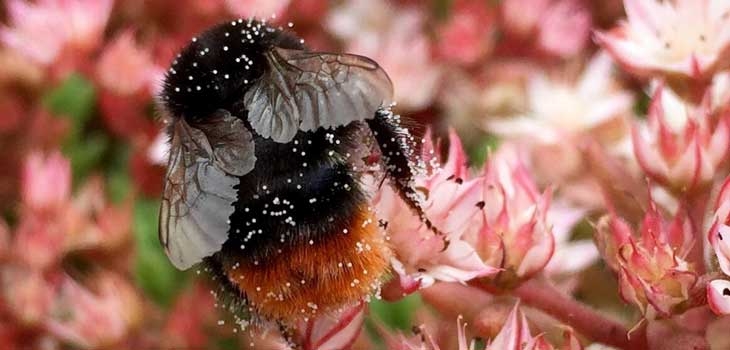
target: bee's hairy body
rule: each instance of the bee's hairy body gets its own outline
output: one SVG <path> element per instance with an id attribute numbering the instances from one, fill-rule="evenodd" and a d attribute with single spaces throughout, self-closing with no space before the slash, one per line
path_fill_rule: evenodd
<path id="1" fill-rule="evenodd" d="M 314 315 L 329 305 L 342 305 L 376 291 L 388 264 L 388 249 L 359 181 L 360 171 L 354 169 L 350 159 L 360 153 L 356 141 L 361 140 L 362 127 L 355 123 L 332 131 L 300 132 L 291 144 L 278 144 L 263 138 L 256 139 L 257 151 L 265 152 L 268 162 L 260 162 L 252 172 L 241 178 L 229 238 L 220 252 L 212 257 L 227 278 L 247 300 L 254 313 L 277 319 Z"/>
<path id="2" fill-rule="evenodd" d="M 355 121 L 344 126 L 297 132 L 292 141 L 281 143 L 254 133 L 256 163 L 254 169 L 238 178 L 233 212 L 229 219 L 228 238 L 218 252 L 204 259 L 205 264 L 219 278 L 223 278 L 229 292 L 244 303 L 255 318 L 289 324 L 331 309 L 357 302 L 377 290 L 389 264 L 389 250 L 361 185 L 363 148 L 369 152 L 369 146 L 363 146 L 370 134 L 365 122 Z M 252 27 L 249 21 L 219 25 L 195 38 L 181 53 L 173 63 L 165 81 L 163 102 L 173 118 L 184 118 L 190 125 L 205 124 L 207 116 L 222 108 L 240 119 L 251 130 L 249 110 L 241 98 L 254 82 L 266 73 L 264 52 L 274 46 L 302 50 L 303 46 L 298 38 L 253 21 L 253 26 L 268 32 L 262 39 L 251 41 L 242 40 L 236 30 Z M 234 61 L 231 57 L 241 58 L 244 62 Z"/>

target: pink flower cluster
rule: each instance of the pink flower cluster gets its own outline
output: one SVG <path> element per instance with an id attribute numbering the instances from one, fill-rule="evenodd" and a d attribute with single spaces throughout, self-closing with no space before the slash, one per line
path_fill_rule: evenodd
<path id="1" fill-rule="evenodd" d="M 8 339 L 3 339 L 3 343 L 18 346 L 36 347 L 47 341 L 41 338 L 21 336 L 25 329 L 42 328 L 56 339 L 83 347 L 101 347 L 119 343 L 141 322 L 142 301 L 138 293 L 125 277 L 127 273 L 124 260 L 128 255 L 131 207 L 129 202 L 111 206 L 106 200 L 100 179 L 91 180 L 72 197 L 71 192 L 71 171 L 69 161 L 58 153 L 45 154 L 35 153 L 29 156 L 22 170 L 21 191 L 23 202 L 16 227 L 13 232 L 3 225 L 3 248 L 0 254 L 4 262 L 0 268 L 0 293 L 1 317 L 15 326 L 7 332 Z M 83 264 L 94 263 L 93 270 L 83 272 Z"/>
<path id="2" fill-rule="evenodd" d="M 384 185 L 376 201 L 379 214 L 388 224 L 389 239 L 396 251 L 395 269 L 405 290 L 412 290 L 412 286 L 428 287 L 436 281 L 465 282 L 478 277 L 488 277 L 505 285 L 514 285 L 543 269 L 553 253 L 555 244 L 551 226 L 548 222 L 551 192 L 540 193 L 515 150 L 502 148 L 478 174 L 472 175 L 466 164 L 467 160 L 459 139 L 452 130 L 450 134 L 450 149 L 447 162 L 442 166 L 438 165 L 432 143 L 428 142 L 422 146 L 423 159 L 432 159 L 430 173 L 416 179 L 416 187 L 425 189 L 424 209 L 433 224 L 445 233 L 441 236 L 435 234 L 407 209 L 392 189 Z"/>

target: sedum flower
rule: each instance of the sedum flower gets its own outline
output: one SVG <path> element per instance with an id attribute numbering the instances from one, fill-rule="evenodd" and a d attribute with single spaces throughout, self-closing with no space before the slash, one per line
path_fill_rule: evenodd
<path id="1" fill-rule="evenodd" d="M 713 220 L 707 235 L 708 240 L 712 247 L 720 269 L 724 274 L 730 276 L 730 177 L 727 177 L 722 185 L 714 207 L 714 211 Z"/>
<path id="2" fill-rule="evenodd" d="M 543 269 L 551 258 L 555 243 L 547 218 L 550 200 L 550 191 L 541 194 L 514 150 L 505 149 L 495 154 L 482 172 L 472 175 L 466 165 L 466 158 L 459 139 L 452 130 L 450 140 L 449 160 L 442 167 L 436 166 L 416 180 L 416 185 L 425 192 L 424 209 L 427 216 L 440 231 L 444 232 L 443 236 L 436 235 L 405 207 L 398 197 L 388 189 L 384 189 L 376 201 L 380 216 L 387 224 L 387 229 L 396 254 L 395 271 L 399 273 L 402 285 L 411 285 L 413 278 L 420 282 L 421 287 L 429 285 L 436 280 L 464 282 L 474 278 L 492 276 L 501 287 L 511 287 Z M 424 159 L 433 158 L 433 147 L 430 142 L 423 145 Z"/>
<path id="3" fill-rule="evenodd" d="M 592 20 L 589 8 L 582 1 L 576 0 L 558 0 L 553 2 L 542 15 L 539 26 L 540 28 L 537 38 L 537 47 L 543 51 L 554 56 L 565 58 L 569 58 L 577 55 L 588 45 Z"/>
<path id="4" fill-rule="evenodd" d="M 730 114 L 725 112 L 713 116 L 709 106 L 709 96 L 700 107 L 687 106 L 675 95 L 660 85 L 654 92 L 648 114 L 646 123 L 636 125 L 633 129 L 632 135 L 634 152 L 640 166 L 650 178 L 674 192 L 682 193 L 702 189 L 712 181 L 715 173 L 725 165 L 730 147 Z"/>
<path id="5" fill-rule="evenodd" d="M 714 280 L 707 284 L 707 296 L 708 304 L 713 312 L 719 315 L 726 315 L 730 314 L 730 281 L 726 280 Z"/>
<path id="6" fill-rule="evenodd" d="M 602 218 L 597 227 L 596 237 L 597 245 L 607 263 L 618 272 L 621 299 L 637 306 L 646 318 L 664 318 L 676 313 L 683 311 L 683 303 L 690 298 L 690 292 L 697 282 L 698 276 L 694 267 L 685 260 L 694 242 L 691 225 L 685 211 L 681 207 L 671 221 L 664 219 L 653 202 L 646 213 L 638 233 L 634 234 L 628 224 L 614 214 Z"/>
<path id="7" fill-rule="evenodd" d="M 593 241 L 589 239 L 585 239 L 571 240 L 572 228 L 586 215 L 586 210 L 578 208 L 574 208 L 558 203 L 553 202 L 548 213 L 548 221 L 552 226 L 552 232 L 555 239 L 555 250 L 544 270 L 546 274 L 554 279 L 561 281 L 561 285 L 568 288 L 577 285 L 579 273 L 600 259 L 600 255 Z"/>
<path id="8" fill-rule="evenodd" d="M 457 319 L 455 339 L 453 339 L 453 326 L 441 325 L 434 329 L 433 325 L 424 324 L 413 329 L 414 335 L 409 337 L 402 334 L 393 335 L 386 331 L 382 331 L 388 349 L 409 350 L 436 350 L 453 348 L 453 341 L 456 340 L 456 349 L 461 350 L 553 350 L 557 349 L 566 350 L 579 350 L 584 349 L 571 329 L 567 328 L 564 332 L 563 346 L 555 347 L 548 342 L 544 334 L 532 336 L 527 319 L 520 309 L 518 302 L 512 309 L 506 319 L 502 318 L 503 323 L 499 331 L 494 338 L 488 341 L 486 346 L 478 348 L 476 341 L 470 341 L 467 332 L 467 325 L 460 314 Z"/>
<path id="9" fill-rule="evenodd" d="M 532 337 L 527 319 L 520 309 L 518 302 L 512 310 L 499 333 L 486 346 L 485 350 L 551 350 L 558 349 L 548 342 L 543 333 Z M 570 350 L 580 350 L 584 348 L 569 328 L 564 333 L 564 345 L 559 349 Z M 475 350 L 475 344 L 467 345 L 463 327 L 459 328 L 459 350 Z"/>
<path id="10" fill-rule="evenodd" d="M 54 303 L 44 323 L 49 333 L 66 342 L 85 348 L 102 348 L 115 344 L 121 340 L 141 322 L 142 305 L 140 297 L 129 282 L 112 272 L 98 272 L 93 277 L 92 281 L 87 282 L 91 288 L 82 285 L 68 276 L 63 276 L 58 288 Z"/>
<path id="11" fill-rule="evenodd" d="M 7 3 L 10 25 L 0 27 L 0 40 L 10 47 L 22 53 L 30 59 L 41 65 L 49 65 L 58 59 L 65 49 L 75 56 L 80 53 L 87 53 L 96 48 L 101 39 L 113 6 L 113 0 L 42 0 L 32 3 L 21 0 L 11 0 Z"/>
<path id="12" fill-rule="evenodd" d="M 120 34 L 104 47 L 96 66 L 96 76 L 100 86 L 105 89 L 120 95 L 132 95 L 142 92 L 149 96 L 155 90 L 155 86 L 163 75 L 161 68 L 154 64 L 151 53 L 148 49 L 139 45 L 136 41 L 132 31 L 127 30 Z"/>
<path id="13" fill-rule="evenodd" d="M 539 192 L 533 178 L 528 172 L 517 149 L 504 145 L 501 149 L 491 157 L 484 171 L 478 204 L 480 208 L 481 226 L 479 231 L 467 233 L 466 239 L 475 247 L 482 258 L 491 265 L 502 269 L 496 279 L 497 283 L 505 287 L 511 287 L 522 280 L 530 278 L 545 267 L 555 251 L 555 241 L 552 231 L 552 226 L 548 220 L 552 191 Z"/>
<path id="14" fill-rule="evenodd" d="M 393 263 L 394 270 L 399 276 L 402 289 L 406 292 L 412 292 L 421 287 L 431 286 L 436 280 L 452 282 L 463 282 L 476 278 L 495 274 L 497 270 L 484 262 L 471 244 L 463 239 L 466 230 L 476 230 L 474 223 L 479 221 L 477 204 L 480 184 L 478 180 L 469 180 L 465 154 L 457 135 L 452 131 L 450 136 L 451 144 L 448 162 L 441 167 L 433 168 L 431 174 L 417 178 L 417 185 L 428 192 L 423 205 L 427 215 L 434 225 L 444 232 L 444 236 L 437 235 L 424 224 L 410 210 L 389 186 L 383 186 L 375 201 L 379 216 L 387 226 L 390 242 L 397 254 Z M 422 151 L 426 157 L 433 157 L 432 143 L 426 143 Z"/>
<path id="15" fill-rule="evenodd" d="M 254 16 L 262 18 L 275 17 L 282 15 L 292 0 L 269 0 L 265 1 L 251 0 L 225 0 L 224 3 L 229 12 L 237 16 L 244 17 L 250 17 Z"/>
<path id="16" fill-rule="evenodd" d="M 393 82 L 395 98 L 398 102 L 398 107 L 405 110 L 418 110 L 429 106 L 435 98 L 444 74 L 441 65 L 431 57 L 434 48 L 425 31 L 426 16 L 421 9 L 414 7 L 406 7 L 394 9 L 392 5 L 382 0 L 356 0 L 344 4 L 331 11 L 326 21 L 329 31 L 347 43 L 345 51 L 363 55 L 371 58 L 382 66 Z"/>
<path id="17" fill-rule="evenodd" d="M 486 125 L 489 130 L 508 138 L 529 139 L 544 144 L 555 144 L 565 142 L 566 137 L 571 138 L 581 134 L 590 133 L 612 136 L 615 132 L 602 130 L 615 124 L 616 120 L 630 116 L 634 97 L 627 91 L 620 88 L 612 73 L 613 63 L 605 53 L 599 53 L 591 59 L 579 77 L 573 81 L 563 78 L 551 78 L 540 72 L 534 73 L 527 83 L 527 92 L 526 97 L 528 101 L 527 111 L 523 114 L 507 119 L 489 120 Z"/>
<path id="18" fill-rule="evenodd" d="M 592 21 L 589 8 L 577 0 L 506 0 L 501 2 L 502 25 L 509 39 L 522 43 L 534 41 L 535 46 L 542 51 L 551 55 L 559 57 L 569 57 L 578 54 L 588 43 Z"/>
<path id="19" fill-rule="evenodd" d="M 295 336 L 297 343 L 301 345 L 303 349 L 319 350 L 338 349 L 344 349 L 351 348 L 353 344 L 357 339 L 363 327 L 365 319 L 365 303 L 359 303 L 349 307 L 343 307 L 342 309 L 330 314 L 321 314 L 314 318 L 303 322 L 297 329 L 298 334 Z"/>
<path id="20" fill-rule="evenodd" d="M 23 203 L 27 210 L 32 211 L 49 211 L 60 210 L 70 197 L 71 187 L 71 173 L 70 162 L 62 156 L 60 152 L 54 152 L 47 156 L 37 153 L 33 153 L 29 155 L 22 169 L 21 181 L 22 183 L 21 190 Z"/>
<path id="21" fill-rule="evenodd" d="M 215 300 L 209 287 L 204 285 L 200 282 L 196 282 L 177 297 L 165 323 L 162 333 L 162 344 L 164 348 L 176 348 L 185 349 L 204 348 L 210 339 L 208 334 L 204 331 L 208 326 L 212 325 L 216 315 L 215 304 Z M 239 326 L 235 324 L 234 329 Z"/>
<path id="22" fill-rule="evenodd" d="M 630 71 L 641 76 L 662 76 L 680 93 L 687 88 L 687 82 L 692 80 L 706 82 L 717 72 L 728 67 L 730 51 L 730 3 L 723 0 L 707 0 L 703 1 L 685 0 L 662 1 L 657 0 L 624 0 L 624 6 L 627 16 L 626 20 L 610 31 L 596 33 L 597 41 L 608 50 L 614 58 Z"/>
<path id="23" fill-rule="evenodd" d="M 439 27 L 437 32 L 438 40 L 437 49 L 440 56 L 447 61 L 463 65 L 471 65 L 480 61 L 491 52 L 495 44 L 497 26 L 495 15 L 488 5 L 482 1 L 466 0 L 459 0 L 454 3 L 447 21 Z"/>

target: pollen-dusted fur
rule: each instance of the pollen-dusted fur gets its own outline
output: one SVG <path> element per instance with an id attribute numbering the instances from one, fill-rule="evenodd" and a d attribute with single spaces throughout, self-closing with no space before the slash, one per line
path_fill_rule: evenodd
<path id="1" fill-rule="evenodd" d="M 292 34 L 255 20 L 235 20 L 214 27 L 198 36 L 177 56 L 167 74 L 161 100 L 173 123 L 186 122 L 190 131 L 184 150 L 188 167 L 178 172 L 173 184 L 182 183 L 199 190 L 200 196 L 178 196 L 179 203 L 170 203 L 169 208 L 191 209 L 174 218 L 187 224 L 177 226 L 171 237 L 188 239 L 175 241 L 217 247 L 217 240 L 224 237 L 219 249 L 202 259 L 220 286 L 218 295 L 231 310 L 242 314 L 241 321 L 259 323 L 276 322 L 286 328 L 306 319 L 366 300 L 378 290 L 388 271 L 391 251 L 370 205 L 370 197 L 361 181 L 363 175 L 371 170 L 369 161 L 375 148 L 380 151 L 383 171 L 411 208 L 429 225 L 413 186 L 415 165 L 408 142 L 412 138 L 388 108 L 392 93 L 389 78 L 376 64 L 367 58 L 319 53 L 330 58 L 319 61 L 290 50 L 306 50 L 301 40 Z M 244 99 L 247 92 L 276 83 L 283 79 L 298 92 L 268 108 L 277 108 L 289 103 L 302 103 L 301 112 L 310 120 L 344 120 L 349 122 L 308 129 L 297 129 L 291 140 L 276 140 L 257 131 L 263 111 L 250 108 L 257 103 Z M 255 149 L 255 165 L 249 172 L 235 173 L 246 148 Z M 304 70 L 294 66 L 277 67 L 288 63 L 271 61 L 272 50 L 280 50 L 305 66 Z M 337 90 L 343 77 L 359 82 L 358 86 L 380 87 L 367 91 Z M 182 245 L 173 245 L 183 266 L 190 261 L 184 259 L 199 252 Z M 383 105 L 373 107 L 363 97 L 381 96 Z M 248 143 L 236 142 L 248 132 L 250 136 Z M 214 207 L 207 204 L 221 202 L 221 198 L 231 203 Z M 210 233 L 225 223 L 225 232 Z M 207 124 L 212 119 L 219 122 L 215 129 Z M 342 98 L 350 103 L 327 103 Z M 325 90 L 306 89 L 310 84 Z M 368 115 L 359 115 L 366 104 Z M 356 117 L 338 115 L 354 112 Z M 285 125 L 273 123 L 272 130 Z M 278 75 L 267 74 L 277 68 Z M 305 72 L 291 76 L 290 71 Z M 321 81 L 334 83 L 321 86 Z M 276 95 L 276 91 L 261 90 Z M 232 134 L 236 139 L 225 139 Z M 318 100 L 304 99 L 313 96 Z"/>
<path id="2" fill-rule="evenodd" d="M 332 306 L 340 306 L 358 300 L 363 296 L 373 293 L 379 288 L 380 280 L 387 270 L 389 263 L 389 250 L 377 222 L 371 218 L 373 214 L 363 207 L 352 219 L 351 224 L 332 233 L 328 239 L 306 244 L 284 247 L 280 259 L 274 259 L 256 265 L 251 261 L 223 267 L 232 284 L 245 293 L 249 305 L 257 314 L 286 323 L 294 319 L 309 317 L 327 311 Z"/>

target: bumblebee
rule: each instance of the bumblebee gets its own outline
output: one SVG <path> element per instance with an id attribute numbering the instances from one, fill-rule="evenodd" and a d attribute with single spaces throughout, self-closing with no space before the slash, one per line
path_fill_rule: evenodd
<path id="1" fill-rule="evenodd" d="M 361 179 L 369 165 L 365 160 L 373 149 L 379 150 L 382 174 L 416 213 L 426 220 L 412 179 L 416 170 L 408 133 L 389 110 L 393 97 L 392 83 L 382 68 L 371 59 L 355 55 L 310 51 L 299 38 L 289 32 L 254 19 L 241 19 L 219 24 L 196 37 L 179 53 L 167 72 L 159 100 L 167 121 L 170 151 L 160 210 L 159 238 L 173 266 L 185 270 L 201 262 L 221 278 L 224 285 L 259 319 L 291 324 L 312 315 L 357 302 L 378 290 L 381 279 L 387 274 L 391 252 L 370 204 Z"/>

